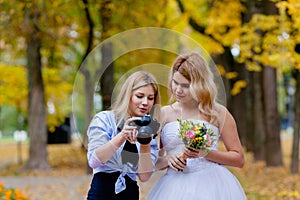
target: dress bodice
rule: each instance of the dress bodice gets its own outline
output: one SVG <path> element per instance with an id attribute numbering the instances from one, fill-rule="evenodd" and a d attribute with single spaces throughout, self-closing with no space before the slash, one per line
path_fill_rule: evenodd
<path id="1" fill-rule="evenodd" d="M 166 124 L 165 124 L 162 130 L 161 137 L 162 143 L 164 148 L 168 154 L 179 154 L 181 153 L 184 146 L 184 143 L 183 143 L 181 138 L 179 138 L 179 125 L 178 121 L 173 121 Z M 214 133 L 214 137 L 213 139 L 214 141 L 212 149 L 217 151 L 218 147 L 219 129 L 215 126 L 205 121 L 199 120 L 193 120 L 193 122 L 202 123 L 204 123 L 208 129 L 212 129 Z"/>
<path id="2" fill-rule="evenodd" d="M 175 154 L 179 155 L 182 154 L 183 149 L 184 145 L 182 138 L 179 137 L 179 123 L 178 121 L 174 121 L 166 124 L 164 126 L 162 130 L 161 137 L 161 141 L 163 145 L 163 147 L 166 151 L 168 155 L 172 155 Z M 184 172 L 188 173 L 189 172 L 193 172 L 207 168 L 209 166 L 214 165 L 216 164 L 209 161 L 202 157 L 198 157 L 200 158 L 195 158 L 187 159 L 187 165 L 184 170 Z M 210 128 L 213 132 L 212 140 L 214 141 L 213 146 L 209 149 L 214 150 L 218 150 L 219 129 L 215 126 L 205 121 L 199 120 L 191 120 L 195 123 L 204 123 L 209 130 Z M 171 170 L 168 170 L 169 173 L 175 171 Z"/>

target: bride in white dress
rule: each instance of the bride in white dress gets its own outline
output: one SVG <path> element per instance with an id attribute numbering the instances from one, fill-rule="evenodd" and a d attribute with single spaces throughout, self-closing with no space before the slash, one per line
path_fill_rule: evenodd
<path id="1" fill-rule="evenodd" d="M 172 95 L 171 100 L 171 104 L 162 108 L 162 118 L 164 122 L 160 138 L 162 146 L 161 150 L 163 154 L 158 160 L 157 165 L 158 169 L 167 169 L 166 173 L 162 176 L 154 186 L 148 195 L 148 200 L 245 200 L 246 196 L 242 187 L 237 178 L 224 166 L 243 167 L 245 161 L 242 147 L 239 138 L 234 118 L 232 116 L 225 107 L 216 102 L 217 91 L 215 83 L 213 81 L 213 74 L 203 58 L 198 53 L 192 53 L 183 55 L 177 57 L 171 69 L 169 80 L 169 87 Z M 209 152 L 187 148 L 178 136 L 180 127 L 177 119 L 187 120 L 191 120 L 195 123 L 205 124 L 207 128 L 212 130 L 214 134 L 213 146 L 209 150 Z M 218 150 L 218 139 L 221 137 L 227 151 L 222 151 Z M 182 154 L 184 154 L 187 159 L 183 159 Z"/>

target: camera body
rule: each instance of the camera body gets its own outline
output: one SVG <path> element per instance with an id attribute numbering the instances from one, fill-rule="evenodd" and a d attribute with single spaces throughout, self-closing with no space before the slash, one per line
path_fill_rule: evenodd
<path id="1" fill-rule="evenodd" d="M 130 123 L 129 125 L 134 126 L 136 126 L 138 131 L 137 140 L 139 143 L 144 144 L 148 144 L 151 142 L 152 138 L 152 134 L 154 134 L 154 135 L 153 139 L 157 134 L 157 132 L 160 126 L 159 122 L 157 122 L 157 120 L 152 118 L 150 115 L 145 115 L 140 119 L 136 120 Z"/>

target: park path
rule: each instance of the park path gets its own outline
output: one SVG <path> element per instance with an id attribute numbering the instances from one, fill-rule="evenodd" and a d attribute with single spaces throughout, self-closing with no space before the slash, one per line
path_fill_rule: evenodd
<path id="1" fill-rule="evenodd" d="M 82 200 L 86 199 L 86 195 L 89 188 L 92 177 L 92 175 L 85 175 L 80 168 L 76 167 L 73 168 L 60 170 L 56 169 L 54 173 L 50 171 L 49 173 L 45 172 L 41 173 L 41 175 L 32 175 L 28 176 L 24 175 L 18 176 L 0 176 L 0 183 L 4 183 L 4 188 L 17 188 L 28 197 L 29 200 Z M 0 170 L 5 170 L 7 167 L 18 163 L 16 148 L 17 147 L 15 143 L 0 143 Z M 140 200 L 145 200 L 146 196 L 159 176 L 160 177 L 162 172 L 155 172 L 149 181 L 145 183 L 139 183 L 141 193 L 140 196 Z M 72 148 L 68 145 L 58 145 L 56 146 L 51 146 L 48 148 L 57 148 L 56 152 L 48 151 L 53 155 L 57 158 L 57 152 L 63 152 L 67 149 L 71 149 L 72 153 L 76 152 L 77 148 Z M 23 146 L 24 150 L 23 160 L 27 159 L 28 146 L 27 144 Z M 65 155 L 69 155 L 69 150 L 64 153 Z"/>
<path id="2" fill-rule="evenodd" d="M 9 177 L 0 177 L 0 183 L 2 182 L 6 188 L 17 188 L 29 198 L 29 200 L 82 200 L 86 199 L 86 195 L 89 188 L 92 175 L 82 175 L 80 176 L 31 176 Z M 146 196 L 156 180 L 160 175 L 161 177 L 161 172 L 156 172 L 148 182 L 144 183 L 139 183 L 141 193 L 140 200 L 145 200 Z"/>
<path id="3" fill-rule="evenodd" d="M 25 177 L 27 176 L 15 177 L 0 177 L 0 182 L 2 182 L 6 188 L 17 188 L 29 198 L 29 200 L 81 200 L 86 199 L 86 192 L 88 189 L 91 178 L 88 174 L 84 176 L 66 176 L 68 177 L 60 176 L 55 177 L 51 176 L 41 176 L 43 177 L 35 176 L 31 176 Z"/>

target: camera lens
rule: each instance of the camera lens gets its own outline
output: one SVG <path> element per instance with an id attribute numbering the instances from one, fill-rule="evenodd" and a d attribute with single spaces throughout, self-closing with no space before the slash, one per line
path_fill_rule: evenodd
<path id="1" fill-rule="evenodd" d="M 139 130 L 139 132 L 137 138 L 138 142 L 142 144 L 146 144 L 150 143 L 150 142 L 152 138 L 151 139 L 152 129 L 148 126 L 142 126 Z"/>

